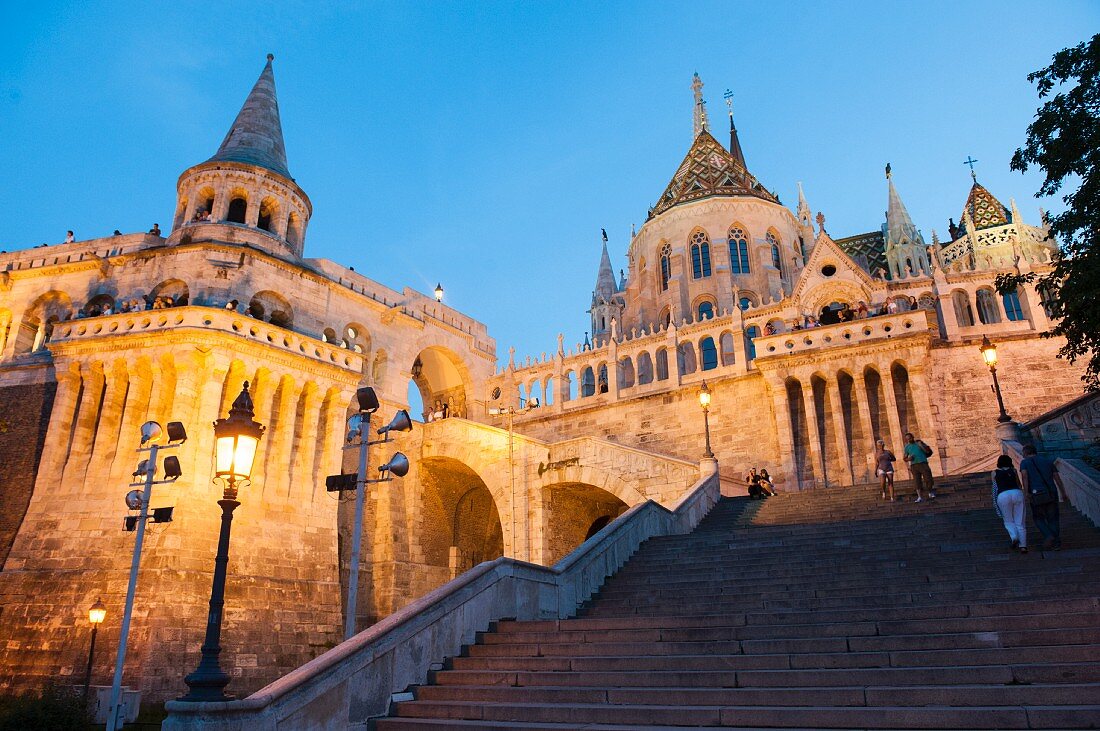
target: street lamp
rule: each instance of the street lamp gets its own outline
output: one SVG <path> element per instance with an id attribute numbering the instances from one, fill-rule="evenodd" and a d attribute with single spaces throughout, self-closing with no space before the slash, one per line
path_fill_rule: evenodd
<path id="1" fill-rule="evenodd" d="M 238 487 L 249 483 L 259 441 L 265 430 L 264 426 L 253 420 L 254 408 L 246 381 L 241 392 L 232 404 L 227 418 L 218 419 L 214 424 L 215 442 L 215 479 L 223 482 L 223 497 L 218 502 L 222 509 L 222 516 L 205 637 L 201 650 L 201 659 L 196 669 L 184 679 L 190 690 L 180 701 L 223 701 L 231 699 L 223 691 L 231 678 L 219 666 L 220 641 L 232 516 L 233 510 L 241 504 L 236 500 Z"/>
<path id="2" fill-rule="evenodd" d="M 140 429 L 140 446 L 136 451 L 140 454 L 148 451 L 148 457 L 140 461 L 132 476 L 142 480 L 129 483 L 132 488 L 142 487 L 143 490 L 132 489 L 124 498 L 128 509 L 139 510 L 138 516 L 125 516 L 122 529 L 136 532 L 128 585 L 121 626 L 108 712 L 107 731 L 114 731 L 120 726 L 121 706 L 121 686 L 130 625 L 132 614 L 146 524 L 151 517 L 154 522 L 171 522 L 171 508 L 157 508 L 149 516 L 149 508 L 153 485 L 172 483 L 181 476 L 177 458 L 171 456 L 165 459 L 165 479 L 155 480 L 158 454 L 161 449 L 176 449 L 187 440 L 186 430 L 181 422 L 170 422 L 167 426 L 167 434 L 157 421 L 147 421 Z M 161 444 L 166 435 L 167 441 Z M 169 459 L 174 462 L 169 466 Z"/>
<path id="3" fill-rule="evenodd" d="M 356 393 L 358 412 L 349 418 L 345 449 L 358 449 L 358 469 L 355 475 L 331 475 L 326 480 L 326 489 L 333 491 L 352 490 L 350 482 L 354 477 L 354 488 L 356 492 L 356 502 L 345 621 L 345 640 L 350 639 L 356 633 L 356 611 L 363 517 L 366 489 L 367 484 L 390 481 L 394 476 L 403 477 L 409 471 L 409 463 L 404 454 L 396 452 L 388 463 L 378 468 L 383 477 L 376 479 L 367 479 L 368 449 L 370 445 L 388 443 L 392 431 L 410 431 L 413 425 L 406 409 L 399 410 L 388 425 L 376 431 L 384 437 L 379 440 L 370 440 L 370 417 L 381 406 L 373 387 L 360 387 Z M 413 368 L 420 363 L 419 358 Z"/>
<path id="4" fill-rule="evenodd" d="M 997 359 L 997 353 L 996 346 L 989 339 L 987 335 L 983 335 L 983 340 L 979 348 L 985 363 L 989 368 L 993 381 L 993 389 L 996 395 L 1000 412 L 997 421 L 1003 423 L 1011 422 L 1011 418 L 1006 412 L 1000 387 L 996 369 Z"/>
<path id="5" fill-rule="evenodd" d="M 442 284 L 438 282 L 434 292 L 437 302 L 441 303 L 443 299 L 444 291 Z"/>
<path id="6" fill-rule="evenodd" d="M 704 379 L 698 394 L 699 402 L 704 414 L 705 438 L 705 450 L 704 457 L 708 459 L 715 458 L 712 451 L 709 427 L 709 408 L 711 403 L 712 397 L 710 389 Z"/>
<path id="7" fill-rule="evenodd" d="M 89 609 L 88 615 L 92 628 L 87 668 L 83 691 L 83 705 L 86 706 L 88 697 L 92 673 L 95 646 L 98 628 L 100 624 L 104 621 L 106 613 L 106 608 L 100 599 L 98 599 Z"/>

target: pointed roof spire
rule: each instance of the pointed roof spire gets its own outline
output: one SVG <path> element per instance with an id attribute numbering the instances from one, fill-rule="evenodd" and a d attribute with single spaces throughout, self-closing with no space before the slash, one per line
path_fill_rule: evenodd
<path id="1" fill-rule="evenodd" d="M 692 86 L 694 94 L 693 123 L 694 129 L 693 138 L 698 136 L 700 132 L 709 129 L 704 100 L 702 94 L 703 83 L 697 71 L 693 76 Z"/>
<path id="2" fill-rule="evenodd" d="M 887 236 L 887 248 L 900 244 L 918 244 L 924 247 L 924 241 L 919 231 L 913 223 L 893 183 L 890 163 L 886 167 L 886 175 L 888 183 Z"/>
<path id="3" fill-rule="evenodd" d="M 618 290 L 614 272 L 611 264 L 607 246 L 606 234 L 602 246 L 601 260 L 599 267 L 597 281 L 594 293 L 594 299 L 600 297 L 609 302 L 611 298 Z"/>
<path id="4" fill-rule="evenodd" d="M 718 195 L 727 196 L 751 196 L 775 203 L 778 199 L 763 187 L 705 128 L 696 138 L 677 171 L 657 202 L 648 214 L 650 218 L 682 203 Z"/>
<path id="5" fill-rule="evenodd" d="M 796 214 L 800 221 L 803 221 L 808 224 L 812 219 L 811 210 L 805 197 L 801 181 L 798 181 L 798 203 L 796 211 Z"/>
<path id="6" fill-rule="evenodd" d="M 735 126 L 732 105 L 732 100 L 733 94 L 731 90 L 727 89 L 723 95 L 729 112 L 730 130 L 730 142 L 729 149 L 731 154 L 743 167 L 747 167 L 745 161 L 743 153 Z"/>
<path id="7" fill-rule="evenodd" d="M 292 179 L 288 169 L 272 67 L 273 55 L 268 53 L 265 66 L 215 155 L 207 162 L 222 161 L 239 162 L 258 166 Z"/>

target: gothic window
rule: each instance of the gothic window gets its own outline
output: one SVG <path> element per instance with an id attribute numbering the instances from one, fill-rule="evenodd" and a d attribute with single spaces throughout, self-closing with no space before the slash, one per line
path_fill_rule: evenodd
<path id="1" fill-rule="evenodd" d="M 671 311 L 669 307 L 664 308 L 659 316 L 659 326 L 662 328 L 668 328 L 671 323 Z"/>
<path id="2" fill-rule="evenodd" d="M 661 249 L 660 258 L 660 287 L 661 291 L 667 291 L 671 274 L 671 249 L 670 245 L 666 243 Z"/>
<path id="3" fill-rule="evenodd" d="M 1048 318 L 1052 318 L 1056 316 L 1057 311 L 1057 297 L 1055 293 L 1049 289 L 1038 286 L 1037 290 L 1044 310 Z"/>
<path id="4" fill-rule="evenodd" d="M 747 295 L 739 298 L 738 305 L 743 312 L 754 306 L 753 300 Z"/>
<path id="5" fill-rule="evenodd" d="M 773 266 L 779 271 L 781 276 L 783 276 L 782 258 L 781 256 L 778 238 L 776 236 L 772 231 L 768 231 L 766 235 L 766 240 L 768 244 L 770 244 Z"/>
<path id="6" fill-rule="evenodd" d="M 805 248 L 805 243 L 804 239 L 801 235 L 799 238 L 799 251 L 802 259 L 804 262 L 806 257 Z"/>
<path id="7" fill-rule="evenodd" d="M 700 302 L 697 309 L 697 320 L 701 321 L 713 318 L 714 316 L 714 303 L 709 300 L 705 300 Z"/>
<path id="8" fill-rule="evenodd" d="M 962 327 L 971 327 L 975 324 L 973 312 L 970 302 L 969 296 L 964 290 L 957 290 L 952 293 L 952 301 L 955 309 L 958 325 Z"/>
<path id="9" fill-rule="evenodd" d="M 728 231 L 728 241 L 731 265 L 731 273 L 736 274 L 750 274 L 750 266 L 748 252 L 748 238 L 743 228 L 735 225 Z"/>
<path id="10" fill-rule="evenodd" d="M 719 341 L 721 354 L 721 361 L 723 366 L 733 365 L 735 361 L 734 338 L 733 334 L 727 331 L 722 334 Z"/>
<path id="11" fill-rule="evenodd" d="M 694 279 L 709 277 L 711 272 L 710 243 L 706 233 L 702 231 L 697 231 L 692 235 L 690 248 L 692 267 L 692 274 Z"/>
<path id="12" fill-rule="evenodd" d="M 656 379 L 659 381 L 668 379 L 669 375 L 668 370 L 668 352 L 666 348 L 661 348 L 656 351 L 655 364 Z"/>
<path id="13" fill-rule="evenodd" d="M 754 340 L 760 334 L 758 326 L 752 325 L 745 330 L 745 334 L 747 357 L 750 360 L 755 359 L 756 355 Z"/>
<path id="14" fill-rule="evenodd" d="M 1024 319 L 1020 299 L 1016 290 L 1002 294 L 1002 301 L 1006 315 L 1008 320 L 1013 321 L 1019 321 Z"/>
<path id="15" fill-rule="evenodd" d="M 277 210 L 277 203 L 271 198 L 266 198 L 261 202 L 257 224 L 258 228 L 269 231 L 273 230 L 273 220 Z"/>
<path id="16" fill-rule="evenodd" d="M 581 397 L 590 397 L 594 395 L 596 391 L 596 384 L 594 370 L 589 366 L 584 369 L 581 379 Z"/>
<path id="17" fill-rule="evenodd" d="M 979 319 L 982 324 L 995 324 L 1001 321 L 993 290 L 981 289 L 976 293 L 976 299 Z"/>
<path id="18" fill-rule="evenodd" d="M 708 336 L 704 338 L 700 341 L 700 348 L 702 371 L 711 370 L 718 367 L 718 355 L 716 346 L 713 338 Z"/>

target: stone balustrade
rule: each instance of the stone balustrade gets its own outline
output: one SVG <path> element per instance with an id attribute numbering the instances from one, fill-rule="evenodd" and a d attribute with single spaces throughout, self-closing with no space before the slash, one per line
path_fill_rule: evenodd
<path id="1" fill-rule="evenodd" d="M 97 261 L 149 248 L 164 243 L 161 238 L 151 234 L 136 233 L 93 239 L 33 248 L 7 253 L 0 253 L 0 273 L 71 264 L 87 261 Z"/>
<path id="2" fill-rule="evenodd" d="M 716 461 L 704 460 L 700 465 L 701 477 L 692 489 L 671 511 L 652 500 L 632 507 L 551 568 L 502 557 L 480 565 L 244 699 L 225 702 L 190 703 L 170 700 L 166 705 L 169 715 L 162 727 L 167 731 L 199 729 L 206 731 L 274 731 L 278 729 L 365 728 L 370 718 L 386 714 L 393 694 L 425 681 L 432 666 L 459 653 L 463 644 L 469 644 L 496 619 L 511 618 L 522 620 L 569 618 L 649 537 L 689 533 L 719 500 L 720 492 Z"/>
<path id="3" fill-rule="evenodd" d="M 901 313 L 862 319 L 830 325 L 760 337 L 755 339 L 757 358 L 838 347 L 920 333 L 939 335 L 934 313 L 922 310 L 913 310 Z"/>
<path id="4" fill-rule="evenodd" d="M 284 350 L 295 355 L 359 372 L 363 370 L 363 357 L 356 353 L 248 316 L 218 308 L 195 306 L 182 306 L 157 310 L 148 310 L 64 321 L 55 326 L 49 342 L 53 344 L 71 343 L 89 339 L 114 337 L 172 329 L 195 329 L 226 334 Z"/>

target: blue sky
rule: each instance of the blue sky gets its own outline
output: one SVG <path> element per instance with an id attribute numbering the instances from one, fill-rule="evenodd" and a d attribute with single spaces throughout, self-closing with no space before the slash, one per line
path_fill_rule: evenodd
<path id="1" fill-rule="evenodd" d="M 396 289 L 407 285 L 428 292 L 441 280 L 449 303 L 487 323 L 503 360 L 512 344 L 519 356 L 553 350 L 559 330 L 570 344 L 582 339 L 599 257 L 600 227 L 608 229 L 615 268 L 624 267 L 630 225 L 640 225 L 691 144 L 691 72 L 701 73 L 715 128 L 726 128 L 722 91 L 733 89 L 737 124 L 750 171 L 793 207 L 798 180 L 835 237 L 877 229 L 887 202 L 883 166 L 891 161 L 900 193 L 926 237 L 959 216 L 968 188 L 967 155 L 977 157 L 979 180 L 1006 203 L 1014 196 L 1026 220 L 1037 221 L 1039 175 L 1011 173 L 1007 164 L 1039 102 L 1025 76 L 1100 28 L 1100 5 L 1094 2 L 880 3 L 733 3 L 692 2 L 327 4 L 318 2 L 148 3 L 7 3 L 0 4 L 0 250 L 60 241 L 69 227 L 85 238 L 170 224 L 177 175 L 213 153 L 272 51 L 291 172 L 314 201 L 306 255 L 332 258 Z"/>

